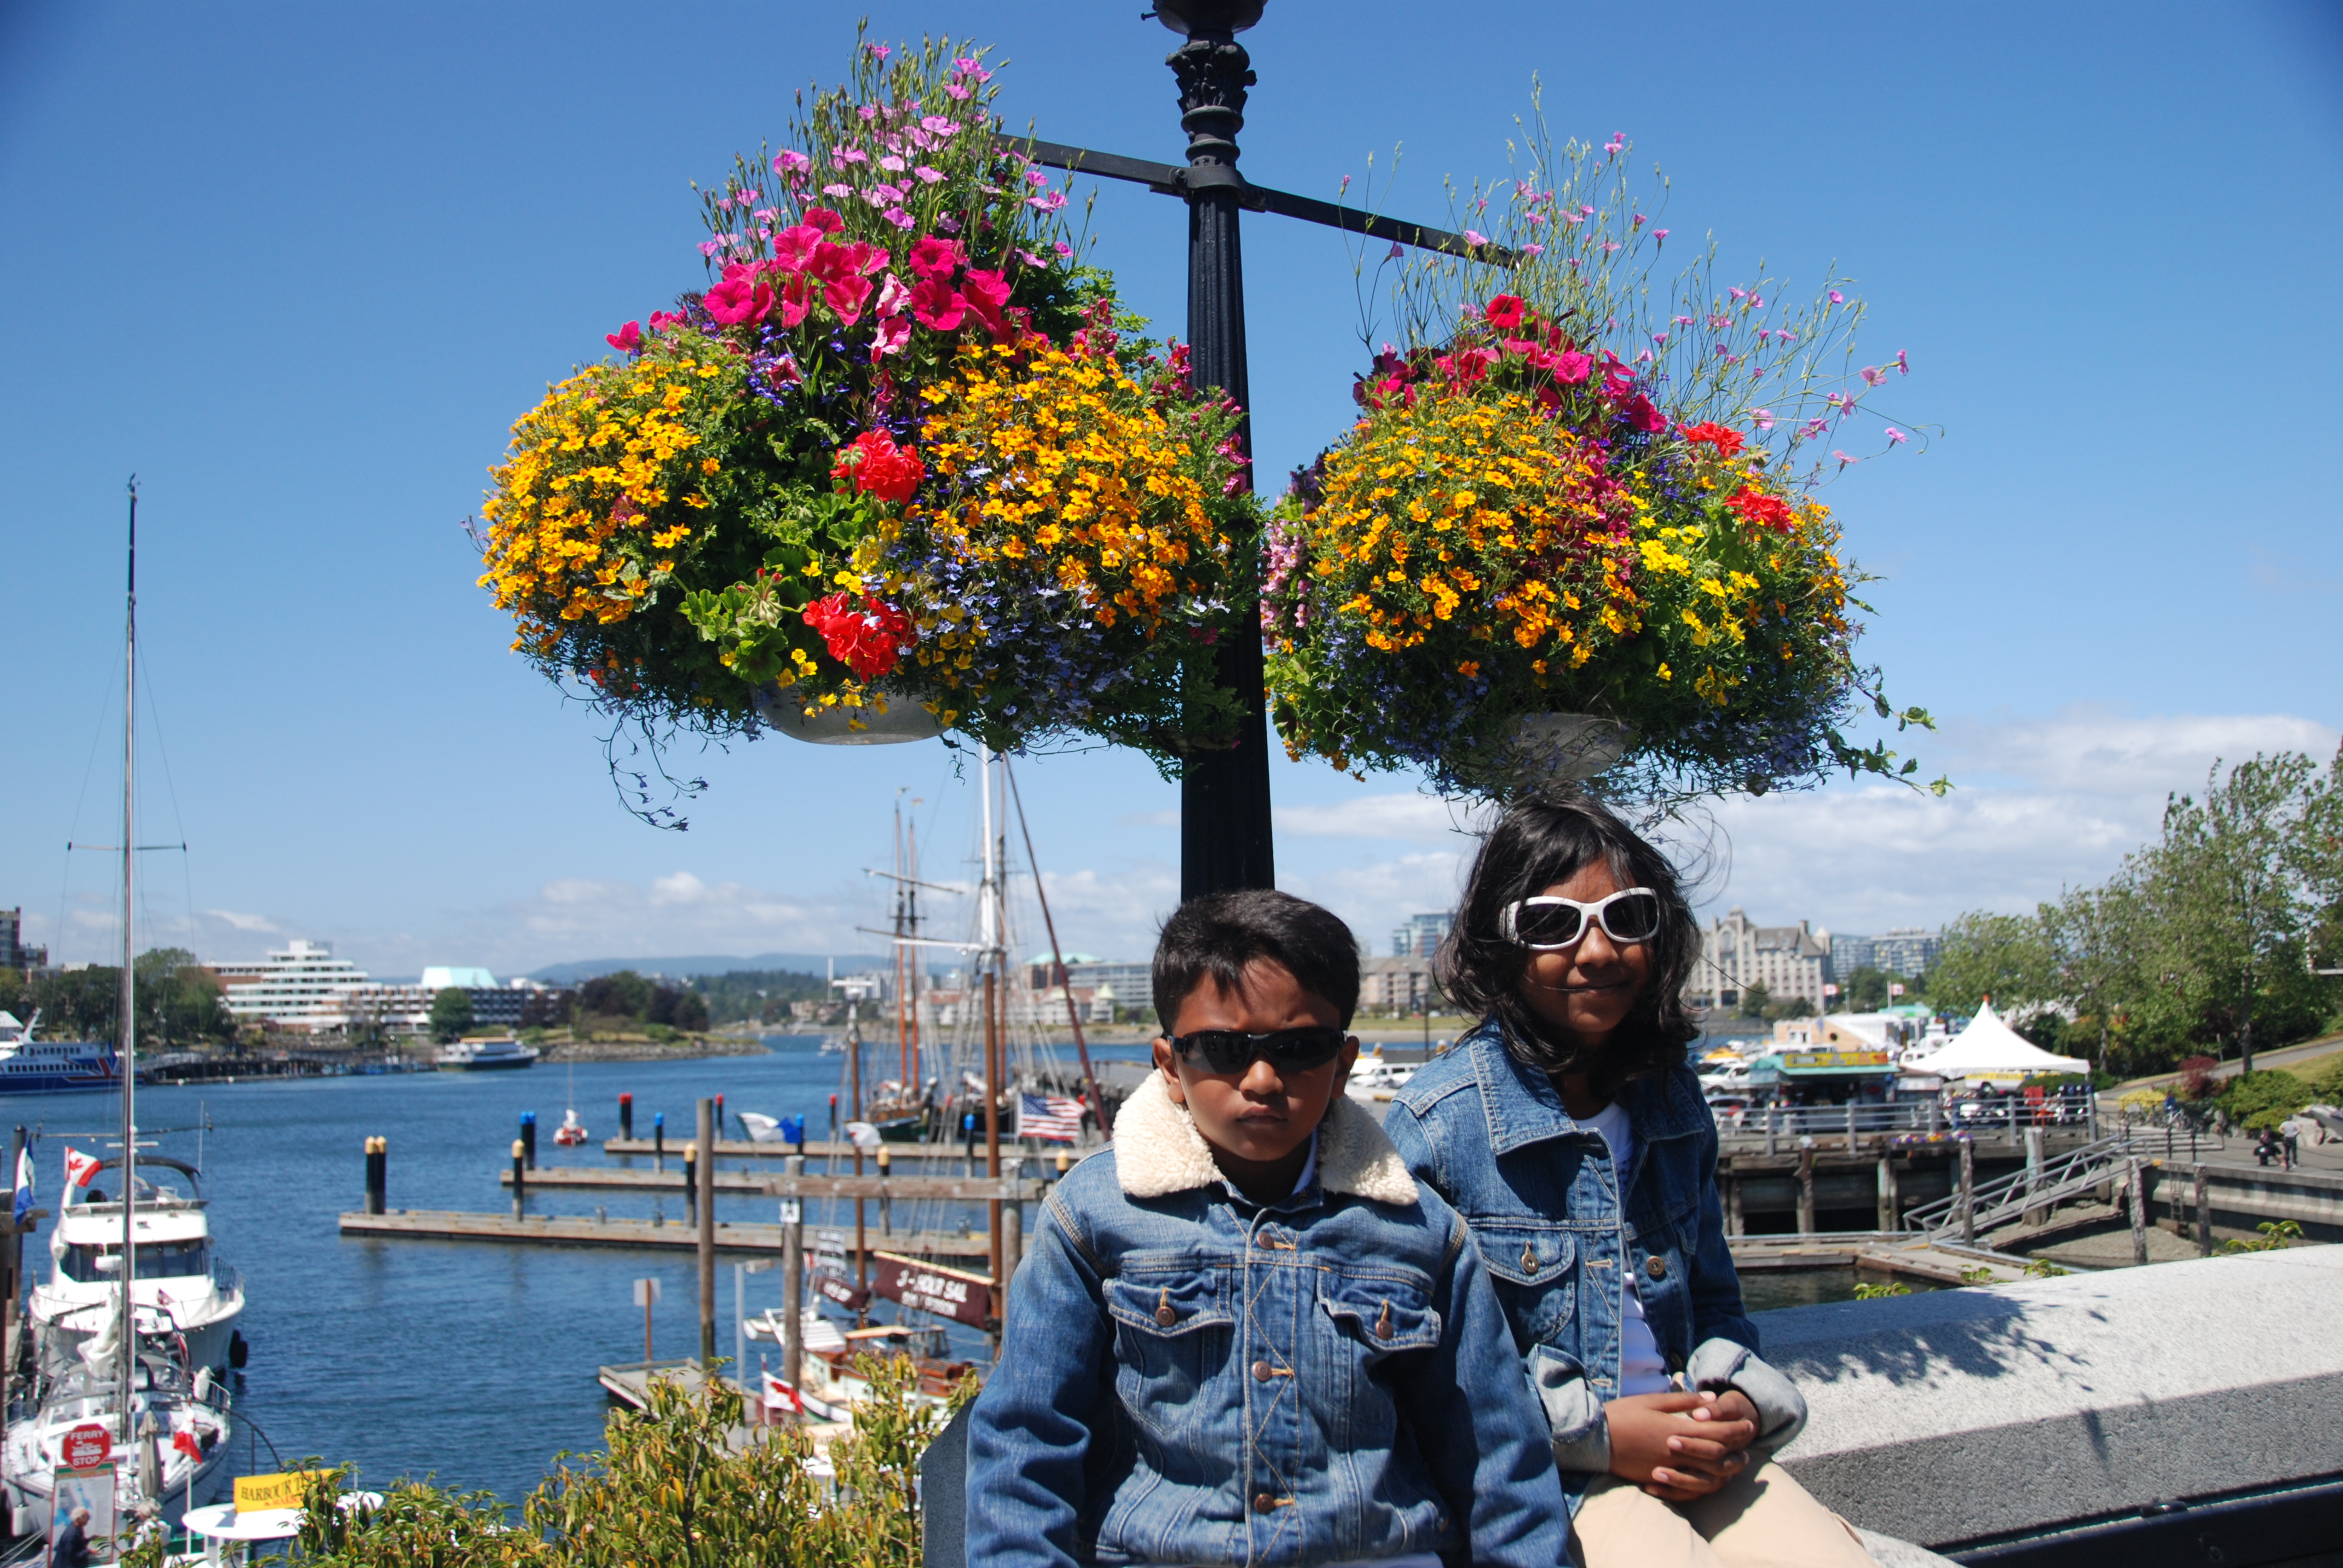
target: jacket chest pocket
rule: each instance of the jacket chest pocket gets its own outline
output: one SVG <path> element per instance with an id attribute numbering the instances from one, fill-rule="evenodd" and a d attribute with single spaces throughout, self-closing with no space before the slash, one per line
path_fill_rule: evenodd
<path id="1" fill-rule="evenodd" d="M 1117 1392 L 1135 1421 L 1170 1435 L 1192 1424 L 1204 1415 L 1202 1389 L 1227 1361 L 1232 1342 L 1233 1319 L 1222 1271 L 1191 1265 L 1176 1270 L 1131 1270 L 1105 1282 L 1106 1305 L 1114 1323 L 1118 1345 Z"/>
<path id="2" fill-rule="evenodd" d="M 1439 1343 L 1443 1324 L 1440 1313 L 1432 1306 L 1429 1284 L 1403 1278 L 1374 1276 L 1337 1276 L 1328 1278 L 1318 1305 L 1346 1342 L 1371 1362 L 1392 1353 L 1433 1348 Z"/>
<path id="3" fill-rule="evenodd" d="M 1574 1308 L 1576 1247 L 1573 1233 L 1551 1226 L 1467 1220 L 1520 1350 L 1558 1340 L 1572 1322 Z"/>

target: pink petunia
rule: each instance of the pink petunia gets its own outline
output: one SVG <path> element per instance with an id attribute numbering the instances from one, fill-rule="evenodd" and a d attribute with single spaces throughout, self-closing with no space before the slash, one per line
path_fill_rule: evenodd
<path id="1" fill-rule="evenodd" d="M 894 317 L 908 308 L 911 290 L 903 285 L 893 272 L 890 271 L 885 277 L 873 308 L 875 316 L 881 319 Z"/>
<path id="2" fill-rule="evenodd" d="M 783 286 L 778 299 L 781 322 L 785 327 L 793 328 L 801 324 L 810 308 L 814 281 L 802 272 L 789 277 Z"/>
<path id="3" fill-rule="evenodd" d="M 818 206 L 807 209 L 803 216 L 803 223 L 826 234 L 837 233 L 843 226 L 843 220 L 840 214 L 828 208 Z"/>
<path id="4" fill-rule="evenodd" d="M 901 207 L 892 207 L 882 215 L 885 220 L 900 229 L 909 230 L 917 226 L 917 220 Z"/>
<path id="5" fill-rule="evenodd" d="M 775 303 L 770 287 L 760 282 L 752 282 L 744 270 L 741 275 L 729 277 L 709 289 L 704 297 L 703 302 L 710 316 L 720 324 L 729 326 L 757 323 L 763 319 Z"/>
<path id="6" fill-rule="evenodd" d="M 629 320 L 617 333 L 606 335 L 606 341 L 612 347 L 631 355 L 639 354 L 641 348 L 642 329 L 639 322 Z"/>
<path id="7" fill-rule="evenodd" d="M 859 319 L 863 307 L 871 296 L 872 286 L 867 276 L 850 275 L 826 282 L 823 288 L 824 300 L 845 325 L 853 326 Z"/>
<path id="8" fill-rule="evenodd" d="M 912 324 L 910 318 L 899 316 L 880 323 L 874 331 L 871 343 L 870 358 L 874 364 L 882 357 L 900 353 L 909 340 Z"/>
<path id="9" fill-rule="evenodd" d="M 922 278 L 948 278 L 961 264 L 965 256 L 958 242 L 923 236 L 912 245 L 909 263 L 910 270 Z"/>
<path id="10" fill-rule="evenodd" d="M 1586 381 L 1592 373 L 1594 362 L 1589 355 L 1574 350 L 1564 350 L 1555 357 L 1553 367 L 1556 378 L 1564 383 L 1575 384 Z"/>
<path id="11" fill-rule="evenodd" d="M 968 312 L 974 315 L 997 335 L 1001 329 L 1001 310 L 1010 297 L 1011 288 L 1001 271 L 970 269 L 967 274 L 963 285 L 963 296 Z"/>
<path id="12" fill-rule="evenodd" d="M 775 261 L 784 269 L 792 272 L 802 270 L 817 246 L 821 243 L 823 231 L 808 223 L 785 228 L 775 235 L 772 242 Z"/>
<path id="13" fill-rule="evenodd" d="M 934 330 L 948 332 L 960 328 L 967 309 L 967 301 L 945 281 L 948 273 L 929 276 L 912 288 L 910 295 L 910 306 L 914 318 L 922 326 Z"/>

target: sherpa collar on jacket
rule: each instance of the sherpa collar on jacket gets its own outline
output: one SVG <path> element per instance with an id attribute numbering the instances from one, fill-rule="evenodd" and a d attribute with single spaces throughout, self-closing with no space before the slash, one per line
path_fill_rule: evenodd
<path id="1" fill-rule="evenodd" d="M 1131 1198 L 1154 1198 L 1221 1181 L 1222 1177 L 1188 1109 L 1172 1101 L 1162 1073 L 1156 1070 L 1124 1104 L 1115 1119 L 1113 1141 L 1117 1175 L 1123 1192 Z M 1418 1201 L 1417 1186 L 1394 1146 L 1373 1115 L 1338 1093 L 1318 1130 L 1317 1180 L 1322 1190 L 1389 1204 L 1412 1205 Z"/>

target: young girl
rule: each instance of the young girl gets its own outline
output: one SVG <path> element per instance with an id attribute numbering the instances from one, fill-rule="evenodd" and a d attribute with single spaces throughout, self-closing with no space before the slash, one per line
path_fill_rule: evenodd
<path id="1" fill-rule="evenodd" d="M 1485 840 L 1439 963 L 1445 994 L 1484 1020 L 1457 1048 L 1421 1070 L 1393 1101 L 1386 1129 L 1413 1172 L 1466 1216 L 1549 1422 L 1580 1560 L 1591 1568 L 1781 1564 L 1865 1568 L 1872 1562 L 1848 1527 L 1765 1458 L 1804 1425 L 1805 1402 L 1786 1378 L 1761 1361 L 1723 1231 L 1715 1126 L 1684 1050 L 1698 1031 L 1681 998 L 1699 950 L 1699 931 L 1666 859 L 1609 810 L 1589 800 L 1527 804 L 1511 810 Z"/>

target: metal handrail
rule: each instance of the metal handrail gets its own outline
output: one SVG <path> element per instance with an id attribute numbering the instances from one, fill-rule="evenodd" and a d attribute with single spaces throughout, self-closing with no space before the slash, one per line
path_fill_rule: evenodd
<path id="1" fill-rule="evenodd" d="M 2137 1155 L 2127 1133 L 2117 1133 L 2045 1162 L 2040 1168 L 2024 1168 L 1975 1188 L 1969 1195 L 1968 1208 L 1977 1227 L 1986 1228 L 2007 1215 L 2046 1205 L 2103 1182 L 2116 1170 Z M 1962 1221 L 1962 1195 L 1956 1191 L 1950 1196 L 1906 1211 L 1906 1219 L 1910 1229 L 1929 1232 L 1956 1229 Z"/>

